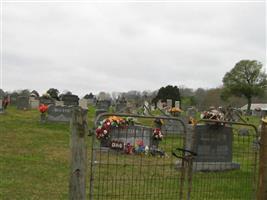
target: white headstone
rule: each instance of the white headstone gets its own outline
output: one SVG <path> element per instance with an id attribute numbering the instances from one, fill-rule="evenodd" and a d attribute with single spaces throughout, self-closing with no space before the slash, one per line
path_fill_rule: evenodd
<path id="1" fill-rule="evenodd" d="M 163 102 L 159 101 L 157 103 L 157 108 L 162 109 L 163 107 L 162 108 L 162 103 Z"/>
<path id="2" fill-rule="evenodd" d="M 175 101 L 175 106 L 176 108 L 180 108 L 180 101 Z"/>
<path id="3" fill-rule="evenodd" d="M 29 101 L 30 105 L 30 108 L 33 109 L 38 109 L 40 103 L 39 100 L 34 99 L 30 99 Z"/>
<path id="4" fill-rule="evenodd" d="M 88 103 L 87 99 L 80 99 L 79 102 L 79 106 L 82 108 L 87 110 L 88 108 Z"/>
<path id="5" fill-rule="evenodd" d="M 167 106 L 170 108 L 172 108 L 172 99 L 167 99 Z"/>

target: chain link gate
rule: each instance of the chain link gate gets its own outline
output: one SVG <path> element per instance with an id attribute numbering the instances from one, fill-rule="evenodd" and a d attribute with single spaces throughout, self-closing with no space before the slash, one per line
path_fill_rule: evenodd
<path id="1" fill-rule="evenodd" d="M 95 127 L 97 127 L 97 121 L 105 116 L 105 120 L 101 127 L 96 130 L 98 136 L 93 138 L 92 143 L 90 176 L 90 199 L 93 200 L 99 199 L 103 200 L 110 199 L 140 199 L 171 199 L 189 199 L 191 190 L 192 178 L 192 160 L 195 154 L 191 151 L 185 149 L 186 126 L 183 120 L 179 118 L 165 116 L 161 117 L 119 114 L 112 114 L 104 113 L 97 116 Z M 138 119 L 137 123 L 133 123 L 132 119 Z M 127 117 L 126 122 L 121 119 Z M 115 123 L 116 127 L 112 127 L 112 123 Z M 138 123 L 141 121 L 144 126 Z M 161 133 L 164 135 L 161 140 Z M 121 127 L 119 123 L 123 124 Z"/>

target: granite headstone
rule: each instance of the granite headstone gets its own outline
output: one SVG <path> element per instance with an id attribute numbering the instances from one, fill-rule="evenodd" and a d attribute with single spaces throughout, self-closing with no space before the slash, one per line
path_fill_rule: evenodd
<path id="1" fill-rule="evenodd" d="M 59 106 L 51 105 L 48 107 L 47 114 L 47 121 L 60 122 L 70 122 L 70 121 L 72 117 L 72 106 Z"/>
<path id="2" fill-rule="evenodd" d="M 64 105 L 71 106 L 78 106 L 79 104 L 79 97 L 76 95 L 71 95 L 65 94 L 67 95 L 63 95 L 61 99 L 63 102 L 64 100 Z"/>
<path id="3" fill-rule="evenodd" d="M 30 109 L 29 98 L 28 96 L 18 96 L 17 101 L 17 109 L 22 110 L 26 110 Z"/>

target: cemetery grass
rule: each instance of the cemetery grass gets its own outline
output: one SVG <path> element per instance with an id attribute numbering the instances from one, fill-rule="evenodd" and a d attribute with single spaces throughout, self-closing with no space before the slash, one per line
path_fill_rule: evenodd
<path id="1" fill-rule="evenodd" d="M 0 199 L 68 199 L 69 157 L 69 134 L 70 136 L 69 124 L 61 123 L 53 123 L 39 124 L 40 114 L 38 110 L 24 111 L 20 111 L 10 105 L 4 114 L 0 116 Z M 92 118 L 95 111 L 91 108 L 88 113 L 90 117 L 89 124 L 91 127 L 93 123 Z M 92 143 L 87 139 L 88 145 Z"/>
<path id="2" fill-rule="evenodd" d="M 0 199 L 68 199 L 69 167 L 69 136 L 70 132 L 69 128 L 69 124 L 59 123 L 52 123 L 40 124 L 39 120 L 40 114 L 37 110 L 25 111 L 19 111 L 14 107 L 8 107 L 6 113 L 0 116 Z M 207 193 L 205 199 L 217 199 L 218 189 L 226 192 L 221 192 L 219 199 L 235 198 L 240 192 L 244 193 L 244 199 L 251 197 L 250 184 L 247 178 L 251 176 L 248 167 L 241 169 L 237 175 L 236 171 L 216 173 L 198 173 L 194 175 L 194 179 L 192 195 L 193 199 L 198 199 L 202 192 Z M 163 187 L 162 179 L 158 178 L 152 183 L 157 184 L 161 188 L 166 188 L 173 192 L 174 189 L 179 187 L 179 183 L 171 178 Z M 156 191 L 155 185 L 150 185 L 148 180 L 144 185 L 136 186 L 139 191 L 145 189 L 151 192 Z M 88 113 L 89 127 L 93 127 L 93 118 L 95 110 L 91 108 Z M 90 160 L 91 142 L 91 137 L 88 137 L 88 161 Z M 125 167 L 123 172 L 125 176 L 131 176 L 133 170 L 127 170 Z M 242 155 L 238 153 L 237 158 L 241 162 L 254 162 L 251 160 L 247 161 L 243 161 Z M 238 148 L 236 145 L 240 145 L 240 148 L 248 148 L 246 144 L 238 143 L 233 147 Z M 149 169 L 143 168 L 143 173 L 152 173 Z M 130 186 L 124 185 L 125 192 L 130 191 Z M 107 188 L 106 193 L 111 193 L 113 188 Z M 159 199 L 165 199 L 162 193 Z M 87 183 L 87 194 L 88 196 L 89 185 Z M 104 190 L 105 188 L 96 188 L 96 190 Z M 170 192 L 168 195 L 179 195 Z M 174 172 L 178 177 L 180 172 Z M 141 158 L 136 157 L 136 162 Z M 217 181 L 221 179 L 227 181 Z M 89 172 L 89 163 L 88 165 L 88 174 Z M 168 139 L 165 143 L 168 144 Z M 106 180 L 109 177 L 105 176 Z"/>

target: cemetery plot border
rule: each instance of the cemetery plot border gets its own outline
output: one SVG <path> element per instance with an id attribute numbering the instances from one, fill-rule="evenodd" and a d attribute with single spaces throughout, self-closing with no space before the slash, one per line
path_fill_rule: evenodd
<path id="1" fill-rule="evenodd" d="M 171 199 L 183 199 L 190 196 L 192 179 L 192 168 L 191 162 L 193 155 L 188 152 L 184 151 L 185 144 L 186 126 L 180 118 L 162 116 L 164 117 L 145 116 L 122 114 L 116 114 L 103 113 L 98 115 L 95 121 L 96 128 L 100 119 L 107 118 L 102 123 L 100 127 L 96 129 L 96 137 L 93 137 L 91 154 L 90 177 L 90 190 L 89 199 Z M 164 135 L 159 127 L 152 127 L 148 124 L 157 120 L 175 120 L 181 126 L 180 133 L 168 135 Z M 116 124 L 117 128 L 107 128 L 116 120 L 120 121 L 121 117 L 133 118 L 145 122 L 146 126 L 142 125 L 129 124 L 125 125 L 123 121 Z M 181 160 L 182 166 L 177 168 L 177 160 Z"/>

